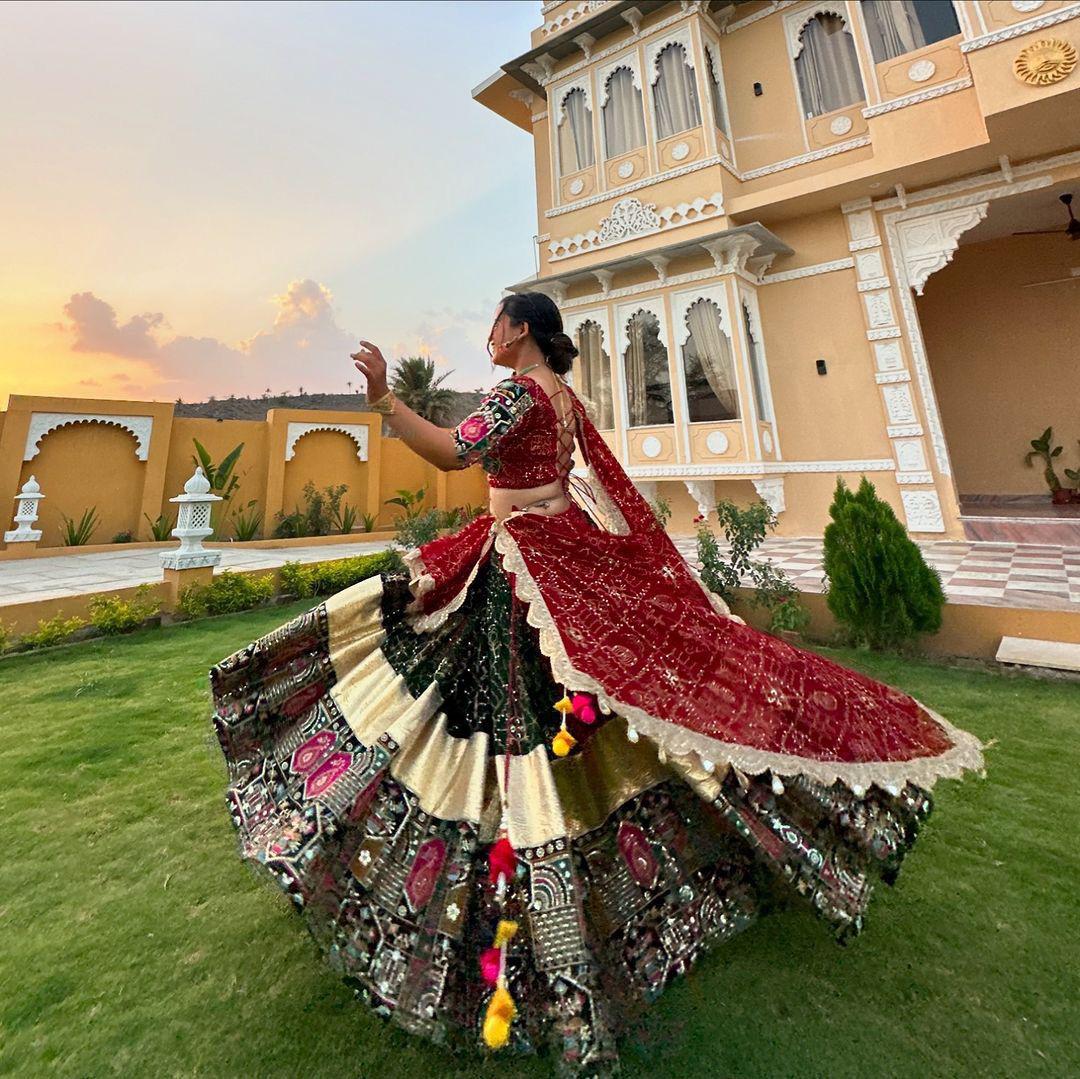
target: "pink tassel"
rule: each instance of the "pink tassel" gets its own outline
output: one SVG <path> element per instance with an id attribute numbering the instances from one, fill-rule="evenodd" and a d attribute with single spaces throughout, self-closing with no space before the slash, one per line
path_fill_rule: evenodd
<path id="1" fill-rule="evenodd" d="M 492 883 L 497 883 L 500 874 L 504 874 L 508 882 L 514 876 L 517 860 L 516 855 L 507 837 L 502 837 L 494 844 L 489 853 L 489 878 Z"/>
<path id="2" fill-rule="evenodd" d="M 493 986 L 497 983 L 500 970 L 501 949 L 492 947 L 481 952 L 479 959 L 480 968 L 483 979 L 488 985 Z"/>
<path id="3" fill-rule="evenodd" d="M 572 698 L 573 711 L 577 718 L 582 722 L 590 725 L 596 722 L 597 714 L 594 703 L 594 699 L 591 694 L 575 693 Z"/>

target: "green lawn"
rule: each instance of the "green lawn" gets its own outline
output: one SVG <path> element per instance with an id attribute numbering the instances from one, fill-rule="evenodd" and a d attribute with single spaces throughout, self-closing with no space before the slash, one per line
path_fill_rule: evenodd
<path id="1" fill-rule="evenodd" d="M 207 667 L 308 606 L 298 604 L 0 661 L 0 796 L 10 830 L 0 869 L 0 1072 L 29 1075 L 376 1077 L 550 1075 L 550 1062 L 507 1059 L 456 1061 L 433 1046 L 408 1037 L 367 1012 L 327 969 L 295 913 L 240 863 L 222 797 L 225 770 L 209 737 Z M 912 692 L 962 726 L 1000 743 L 989 751 L 989 778 L 939 784 L 936 810 L 893 890 L 878 891 L 865 934 L 845 950 L 832 942 L 825 926 L 801 911 L 768 918 L 704 961 L 655 1005 L 644 1028 L 623 1046 L 624 1072 L 631 1076 L 1001 1076 L 1078 1074 L 1077 776 L 1080 771 L 1080 690 L 1076 687 L 843 652 L 828 654 Z"/>

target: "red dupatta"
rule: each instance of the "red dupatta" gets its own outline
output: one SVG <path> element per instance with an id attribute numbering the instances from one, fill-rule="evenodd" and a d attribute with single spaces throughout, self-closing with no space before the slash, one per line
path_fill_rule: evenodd
<path id="1" fill-rule="evenodd" d="M 699 761 L 707 772 L 726 764 L 748 773 L 803 774 L 826 784 L 842 781 L 858 793 L 874 785 L 896 792 L 908 781 L 929 789 L 936 779 L 983 767 L 980 742 L 906 694 L 741 623 L 702 585 L 573 395 L 578 437 L 591 483 L 576 495 L 589 505 L 589 514 L 575 501 L 564 513 L 549 515 L 518 511 L 499 522 L 486 513 L 454 535 L 440 539 L 405 556 L 414 572 L 414 628 L 421 632 L 441 623 L 459 604 L 493 542 L 517 597 L 528 605 L 527 621 L 539 631 L 540 647 L 550 661 L 555 679 L 571 691 L 595 693 L 603 710 L 615 713 L 657 744 L 662 754 Z"/>

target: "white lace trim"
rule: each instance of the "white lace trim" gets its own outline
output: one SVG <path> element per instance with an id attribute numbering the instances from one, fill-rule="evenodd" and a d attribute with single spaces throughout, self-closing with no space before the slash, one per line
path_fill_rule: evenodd
<path id="1" fill-rule="evenodd" d="M 410 573 L 410 578 L 408 585 L 414 598 L 406 610 L 411 611 L 418 610 L 420 597 L 435 588 L 436 584 L 435 580 L 427 570 L 419 547 L 407 549 L 401 556 L 403 561 Z"/>
<path id="2" fill-rule="evenodd" d="M 909 782 L 929 790 L 939 777 L 959 778 L 966 769 L 984 773 L 983 746 L 977 738 L 951 724 L 936 712 L 917 701 L 955 744 L 940 756 L 900 762 L 870 762 L 851 764 L 818 760 L 759 750 L 736 743 L 727 743 L 687 729 L 612 697 L 599 682 L 572 666 L 559 631 L 512 535 L 504 528 L 497 529 L 495 543 L 506 570 L 513 575 L 519 596 L 527 605 L 527 622 L 539 631 L 540 648 L 551 663 L 554 678 L 568 689 L 594 693 L 603 706 L 626 719 L 630 726 L 649 737 L 657 746 L 663 762 L 668 754 L 683 755 L 692 752 L 716 765 L 729 764 L 741 772 L 757 775 L 767 771 L 780 776 L 804 775 L 828 786 L 840 780 L 859 797 L 872 785 L 895 791 Z"/>
<path id="3" fill-rule="evenodd" d="M 485 557 L 490 549 L 492 542 L 492 532 L 489 533 L 464 585 L 447 604 L 428 614 L 415 614 L 415 609 L 418 605 L 418 598 L 406 608 L 406 620 L 417 634 L 429 632 L 442 626 L 451 615 L 461 607 Z M 431 586 L 422 590 L 427 591 L 434 586 L 433 580 Z M 418 597 L 422 592 L 414 593 Z M 429 575 L 428 580 L 432 580 Z"/>

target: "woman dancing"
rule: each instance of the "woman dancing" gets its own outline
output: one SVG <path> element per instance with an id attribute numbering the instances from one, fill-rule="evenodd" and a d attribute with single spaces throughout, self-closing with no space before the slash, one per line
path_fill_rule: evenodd
<path id="1" fill-rule="evenodd" d="M 487 348 L 509 373 L 454 430 L 433 425 L 393 397 L 381 351 L 367 341 L 353 359 L 367 380 L 369 404 L 417 454 L 444 471 L 479 463 L 489 477 L 490 509 L 456 532 L 404 553 L 408 572 L 388 572 L 354 585 L 221 661 L 211 671 L 215 728 L 229 768 L 228 800 L 245 859 L 265 870 L 293 899 L 333 965 L 373 1010 L 411 1032 L 450 1046 L 529 1053 L 550 1045 L 566 1075 L 607 1073 L 617 1069 L 617 1036 L 704 951 L 728 939 L 781 902 L 807 902 L 842 940 L 860 931 L 875 880 L 892 883 L 930 808 L 934 781 L 984 767 L 980 741 L 899 691 L 747 626 L 701 583 L 617 462 L 564 377 L 577 353 L 552 300 L 534 292 L 507 296 L 498 308 Z M 572 474 L 577 444 L 586 476 Z"/>

